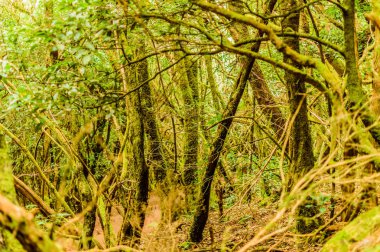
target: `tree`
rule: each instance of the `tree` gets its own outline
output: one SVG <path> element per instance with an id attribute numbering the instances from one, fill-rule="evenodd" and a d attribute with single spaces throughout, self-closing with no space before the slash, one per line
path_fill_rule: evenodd
<path id="1" fill-rule="evenodd" d="M 231 247 L 245 252 L 253 248 L 292 250 L 305 242 L 327 250 L 336 249 L 341 242 L 348 244 L 346 249 L 364 249 L 364 239 L 376 242 L 377 193 L 380 133 L 378 92 L 379 78 L 379 7 L 376 1 L 363 0 L 325 1 L 253 1 L 187 0 L 153 1 L 122 0 L 118 1 L 17 1 L 3 0 L 0 4 L 0 22 L 2 26 L 0 44 L 0 131 L 0 180 L 4 185 L 0 194 L 0 227 L 3 249 L 40 251 L 65 249 L 92 250 L 161 250 L 186 249 L 225 250 Z M 346 234 L 352 229 L 358 228 L 358 223 L 365 223 L 356 236 Z M 342 229 L 327 242 L 331 234 Z M 369 215 L 375 222 L 368 225 Z"/>

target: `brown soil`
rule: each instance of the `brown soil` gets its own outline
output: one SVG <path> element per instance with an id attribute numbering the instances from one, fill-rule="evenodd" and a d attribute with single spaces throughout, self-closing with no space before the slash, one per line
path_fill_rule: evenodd
<path id="1" fill-rule="evenodd" d="M 227 209 L 226 207 L 224 216 L 220 217 L 217 208 L 211 210 L 208 222 L 204 232 L 204 240 L 198 244 L 191 244 L 187 242 L 188 233 L 192 219 L 190 215 L 183 215 L 180 219 L 173 223 L 169 223 L 165 220 L 161 221 L 162 212 L 160 198 L 152 193 L 149 199 L 145 222 L 142 232 L 141 242 L 138 248 L 144 251 L 182 251 L 187 248 L 190 251 L 236 251 L 252 239 L 255 235 L 260 230 L 273 219 L 278 210 L 277 204 L 272 202 L 267 205 L 261 201 L 254 201 L 250 203 L 241 203 Z M 298 251 L 300 245 L 297 245 L 297 237 L 290 231 L 271 237 L 257 247 L 252 251 Z M 114 229 L 114 234 L 117 234 L 121 227 L 122 221 L 121 211 L 113 208 L 111 212 L 111 222 Z M 94 237 L 104 249 L 105 248 L 103 233 L 99 220 L 97 219 L 94 233 Z M 284 218 L 270 229 L 274 231 L 283 227 L 288 223 L 288 219 Z M 301 250 L 308 251 L 318 251 L 321 246 L 311 245 L 307 245 Z M 64 242 L 66 249 L 77 249 L 76 243 Z"/>
<path id="2" fill-rule="evenodd" d="M 149 199 L 148 204 L 144 226 L 142 232 L 142 237 L 143 241 L 147 237 L 153 235 L 158 226 L 160 222 L 161 214 L 160 203 L 160 199 L 157 195 L 152 194 Z M 121 228 L 123 222 L 123 218 L 121 214 L 123 211 L 121 207 L 112 207 L 111 212 L 110 221 L 113 228 L 113 232 L 116 236 L 118 234 Z M 97 217 L 94 232 L 94 237 L 104 249 L 105 243 L 103 230 L 101 226 L 99 218 Z"/>
<path id="3" fill-rule="evenodd" d="M 113 234 L 117 235 L 121 228 L 123 222 L 123 218 L 121 214 L 119 214 L 123 211 L 121 206 L 111 207 L 110 221 L 112 225 L 113 229 Z M 96 240 L 98 241 L 101 246 L 101 247 L 105 248 L 106 246 L 105 247 L 104 233 L 98 216 L 97 216 L 93 235 Z"/>

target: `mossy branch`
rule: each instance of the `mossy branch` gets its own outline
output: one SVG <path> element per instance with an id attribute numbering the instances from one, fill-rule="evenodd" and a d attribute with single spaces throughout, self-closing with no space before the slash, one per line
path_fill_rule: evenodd
<path id="1" fill-rule="evenodd" d="M 47 235 L 37 228 L 34 223 L 32 214 L 28 213 L 23 209 L 17 206 L 12 203 L 6 198 L 0 194 L 0 224 L 15 235 L 16 239 L 20 242 L 26 251 L 45 252 L 50 252 L 52 251 L 59 252 L 63 250 L 47 237 Z"/>
<path id="2" fill-rule="evenodd" d="M 338 90 L 341 80 L 330 71 L 325 64 L 324 64 L 318 59 L 305 55 L 301 54 L 294 50 L 286 44 L 283 40 L 279 38 L 275 32 L 271 27 L 256 20 L 254 17 L 242 15 L 238 13 L 201 0 L 194 0 L 193 3 L 197 5 L 203 9 L 213 12 L 236 21 L 242 23 L 249 25 L 261 31 L 267 35 L 277 50 L 285 55 L 295 62 L 303 66 L 307 67 L 311 67 L 317 69 L 322 76 L 329 84 L 333 89 Z"/>

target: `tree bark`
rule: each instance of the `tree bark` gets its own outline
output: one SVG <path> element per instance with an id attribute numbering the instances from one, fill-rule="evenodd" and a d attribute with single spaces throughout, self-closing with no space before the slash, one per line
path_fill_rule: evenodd
<path id="1" fill-rule="evenodd" d="M 185 134 L 184 157 L 183 184 L 187 187 L 187 195 L 193 195 L 194 189 L 194 185 L 197 179 L 196 175 L 198 167 L 197 162 L 198 162 L 199 134 L 199 109 L 198 104 L 199 96 L 198 91 L 197 68 L 197 62 L 187 57 L 182 64 L 183 68 L 181 72 L 182 76 L 180 87 L 182 96 L 184 103 L 184 130 Z"/>
<path id="2" fill-rule="evenodd" d="M 286 124 L 286 120 L 283 115 L 276 102 L 268 86 L 264 76 L 259 65 L 256 63 L 254 66 L 249 78 L 249 81 L 254 92 L 255 99 L 256 99 L 259 106 L 267 119 L 271 124 L 271 126 L 276 135 L 279 140 L 283 133 Z"/>
<path id="3" fill-rule="evenodd" d="M 296 74 L 286 73 L 284 78 L 287 84 L 289 100 L 290 114 L 294 122 L 291 128 L 290 141 L 289 145 L 291 161 L 286 182 L 286 191 L 291 191 L 297 181 L 314 167 L 314 157 L 311 138 L 307 107 L 306 86 L 302 76 L 294 75 Z M 307 201 L 302 204 L 297 211 L 297 219 L 296 221 L 297 231 L 301 233 L 309 233 L 316 229 L 320 224 L 320 219 L 314 216 L 319 213 L 317 207 L 310 197 L 307 197 Z M 298 11 L 290 14 L 283 22 L 283 29 L 298 32 L 300 19 L 300 13 Z M 300 48 L 298 38 L 286 38 L 284 42 L 298 53 Z M 297 5 L 297 1 L 293 0 L 289 0 L 284 3 L 285 11 L 290 10 Z M 284 61 L 301 69 L 303 67 L 294 62 L 288 57 L 284 55 Z"/>
<path id="4" fill-rule="evenodd" d="M 149 182 L 149 171 L 145 161 L 144 150 L 145 146 L 144 137 L 144 130 L 143 113 L 141 103 L 141 96 L 140 92 L 134 92 L 129 95 L 127 104 L 130 108 L 128 109 L 129 131 L 129 142 L 133 157 L 129 165 L 133 181 L 133 187 L 135 191 L 133 196 L 132 204 L 128 210 L 130 218 L 130 222 L 126 231 L 127 236 L 133 236 L 140 237 L 145 217 L 145 212 L 148 200 Z M 131 84 L 133 86 L 145 81 L 144 76 L 141 75 L 143 64 L 138 62 L 137 65 L 132 66 L 131 69 L 132 76 L 130 76 Z"/>
<path id="5" fill-rule="evenodd" d="M 142 110 L 144 118 L 144 129 L 146 133 L 149 152 L 148 158 L 147 162 L 154 174 L 156 181 L 160 182 L 164 180 L 166 176 L 166 172 L 167 167 L 164 159 L 164 155 L 160 136 L 153 103 L 151 87 L 151 83 L 147 83 L 141 87 L 141 102 Z M 146 80 L 149 78 L 148 63 L 147 59 L 140 62 L 140 74 L 142 80 Z M 145 55 L 145 47 L 140 47 L 139 50 L 141 55 Z"/>

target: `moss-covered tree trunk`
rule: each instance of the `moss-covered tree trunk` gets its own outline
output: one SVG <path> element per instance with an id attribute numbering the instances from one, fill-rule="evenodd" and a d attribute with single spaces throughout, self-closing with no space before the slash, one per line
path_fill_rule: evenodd
<path id="1" fill-rule="evenodd" d="M 144 133 L 144 120 L 141 99 L 141 90 L 137 90 L 128 95 L 126 103 L 127 109 L 127 129 L 128 133 L 127 146 L 123 151 L 131 151 L 127 154 L 130 158 L 123 161 L 129 164 L 125 164 L 128 170 L 129 178 L 132 180 L 131 185 L 131 198 L 129 204 L 126 209 L 125 217 L 127 222 L 124 228 L 124 237 L 140 237 L 142 228 L 144 223 L 146 207 L 147 206 L 149 186 L 149 171 L 145 159 L 144 152 L 145 148 Z M 127 88 L 131 90 L 143 82 L 146 81 L 144 73 L 144 62 L 138 62 L 129 67 L 127 76 Z M 138 49 L 136 51 L 136 55 L 140 55 Z"/>
<path id="2" fill-rule="evenodd" d="M 280 138 L 283 132 L 286 122 L 286 121 L 277 105 L 273 96 L 268 86 L 260 67 L 258 63 L 255 63 L 249 77 L 249 82 L 251 86 L 256 100 L 259 106 L 262 110 L 266 118 L 270 123 L 272 128 L 276 134 L 277 137 Z M 235 42 L 245 39 L 249 34 L 247 27 L 248 26 L 244 26 L 237 22 L 233 22 L 230 28 L 230 32 Z M 231 6 L 234 11 L 239 12 L 245 6 L 240 2 L 232 2 Z M 274 3 L 273 2 L 269 2 L 268 6 L 270 6 Z"/>
<path id="3" fill-rule="evenodd" d="M 190 240 L 193 242 L 200 242 L 202 239 L 202 234 L 208 218 L 209 204 L 210 195 L 212 182 L 214 175 L 225 140 L 226 140 L 229 129 L 232 123 L 231 117 L 235 115 L 239 103 L 244 91 L 248 78 L 250 72 L 253 66 L 254 59 L 248 59 L 239 75 L 237 88 L 232 93 L 226 108 L 223 114 L 223 120 L 218 127 L 215 139 L 213 142 L 208 160 L 206 171 L 201 183 L 201 190 L 197 201 L 196 210 L 190 232 Z"/>
<path id="4" fill-rule="evenodd" d="M 342 5 L 346 8 L 343 12 L 344 26 L 344 35 L 346 67 L 345 73 L 346 81 L 346 89 L 349 109 L 354 112 L 358 113 L 364 125 L 369 128 L 369 131 L 377 144 L 380 144 L 380 124 L 377 122 L 378 116 L 370 110 L 367 103 L 368 99 L 363 89 L 357 65 L 357 56 L 355 26 L 355 19 L 356 13 L 354 0 L 345 0 Z M 368 17 L 376 27 L 380 27 L 379 12 L 378 14 L 379 3 L 374 0 L 373 5 L 374 9 Z M 378 80 L 378 74 L 376 78 L 376 69 L 374 75 L 374 81 Z M 377 49 L 379 47 L 375 47 L 375 58 Z"/>
<path id="5" fill-rule="evenodd" d="M 81 194 L 82 200 L 82 209 L 85 209 L 87 205 L 91 202 L 94 195 L 96 180 L 100 181 L 104 176 L 100 168 L 101 168 L 102 153 L 103 149 L 102 145 L 104 145 L 103 135 L 106 123 L 105 117 L 101 117 L 94 123 L 95 125 L 94 129 L 92 133 L 86 140 L 86 149 L 85 154 L 81 157 L 86 167 L 82 167 L 82 179 L 80 182 L 80 186 L 79 190 Z M 89 249 L 94 247 L 94 243 L 92 238 L 95 226 L 96 216 L 97 207 L 95 206 L 89 211 L 85 214 L 82 233 L 82 237 L 80 245 L 80 249 Z"/>
<path id="6" fill-rule="evenodd" d="M 379 251 L 378 240 L 380 232 L 379 226 L 380 224 L 380 207 L 375 207 L 368 211 L 363 213 L 356 218 L 345 227 L 334 235 L 323 247 L 321 250 L 323 252 L 336 252 L 359 251 Z"/>
<path id="7" fill-rule="evenodd" d="M 83 225 L 82 234 L 80 245 L 80 249 L 89 249 L 95 246 L 92 239 L 95 226 L 96 214 L 96 207 L 93 207 L 91 210 L 85 213 Z M 82 173 L 79 189 L 81 196 L 82 209 L 85 209 L 87 205 L 91 202 L 94 194 L 93 192 L 89 181 L 92 178 L 87 177 L 83 174 Z"/>
<path id="8" fill-rule="evenodd" d="M 311 138 L 307 107 L 306 86 L 302 77 L 291 73 L 286 73 L 284 78 L 287 85 L 289 102 L 290 114 L 293 119 L 293 123 L 291 126 L 290 141 L 289 145 L 291 161 L 289 170 L 287 175 L 286 190 L 290 191 L 294 186 L 297 181 L 313 168 L 314 164 L 314 157 Z M 320 220 L 314 216 L 319 212 L 316 207 L 309 197 L 308 197 L 306 202 L 299 207 L 297 215 L 297 230 L 301 233 L 309 233 L 319 226 Z M 296 11 L 287 16 L 283 22 L 283 29 L 298 32 L 300 19 L 300 13 Z M 297 51 L 300 49 L 298 38 L 287 38 L 285 41 L 290 47 Z M 297 5 L 297 1 L 293 0 L 284 1 L 284 12 L 288 11 L 292 9 Z M 303 68 L 285 56 L 284 61 L 297 67 L 298 68 Z"/>
<path id="9" fill-rule="evenodd" d="M 9 160 L 7 147 L 4 134 L 0 134 L 0 186 L 1 184 L 0 190 L 0 194 L 8 198 L 11 202 L 15 203 L 17 202 L 16 197 L 16 193 L 13 180 L 13 174 L 12 170 L 11 161 Z M 16 240 L 14 236 L 10 231 L 0 227 L 0 233 L 3 238 L 3 245 L 0 241 L 0 246 L 1 250 L 10 251 L 23 251 L 20 243 Z"/>
<path id="10" fill-rule="evenodd" d="M 346 64 L 346 69 L 345 73 L 346 81 L 346 88 L 348 100 L 348 109 L 352 111 L 360 109 L 366 99 L 366 96 L 362 88 L 358 70 L 356 48 L 357 46 L 355 42 L 356 38 L 355 29 L 355 0 L 345 0 L 343 3 L 346 8 L 343 12 L 344 24 L 344 33 Z M 348 206 L 342 214 L 342 219 L 345 221 L 349 221 L 356 217 L 361 207 L 353 201 L 353 194 L 355 190 L 355 183 L 347 183 L 342 186 L 342 191 L 347 202 Z M 355 147 L 357 144 L 357 137 L 350 139 L 348 139 L 345 145 L 344 158 L 347 160 L 354 158 L 357 154 Z M 353 179 L 355 176 L 355 171 L 351 171 L 346 175 L 347 179 Z"/>
<path id="11" fill-rule="evenodd" d="M 190 200 L 194 195 L 194 187 L 197 177 L 198 163 L 199 133 L 199 109 L 198 104 L 199 96 L 197 74 L 197 62 L 191 58 L 186 57 L 180 66 L 183 70 L 179 69 L 181 74 L 180 86 L 182 97 L 184 104 L 184 112 L 183 116 L 184 126 L 184 149 L 183 153 L 184 157 L 183 182 L 186 188 L 187 199 Z"/>
<path id="12" fill-rule="evenodd" d="M 370 18 L 372 22 L 372 26 L 374 30 L 374 39 L 373 66 L 373 77 L 372 90 L 371 111 L 376 115 L 380 115 L 380 1 L 372 1 L 372 19 Z M 378 201 L 376 187 L 376 183 L 369 183 L 364 190 L 365 194 L 364 196 L 369 206 L 378 205 Z M 366 165 L 366 172 L 368 176 L 374 173 L 379 171 L 380 167 L 376 166 L 375 161 L 370 164 Z M 374 145 L 378 148 L 380 147 L 375 141 L 372 141 Z"/>
<path id="13" fill-rule="evenodd" d="M 372 110 L 376 115 L 380 114 L 380 1 L 371 1 L 373 2 L 372 6 L 373 10 L 368 16 L 372 24 L 374 31 L 374 35 L 375 41 L 373 59 L 373 68 L 374 66 L 373 72 L 372 95 L 372 100 L 371 102 Z"/>
<path id="14" fill-rule="evenodd" d="M 151 83 L 147 83 L 141 87 L 141 100 L 142 110 L 144 118 L 144 129 L 146 133 L 147 139 L 148 154 L 147 162 L 154 174 L 155 179 L 159 182 L 164 180 L 167 171 L 167 167 L 165 162 L 161 139 L 160 136 L 158 126 L 154 109 L 151 86 Z M 142 80 L 146 80 L 149 78 L 148 63 L 148 59 L 141 61 L 139 68 L 140 74 Z M 145 55 L 145 46 L 141 46 L 138 50 L 141 55 Z"/>

